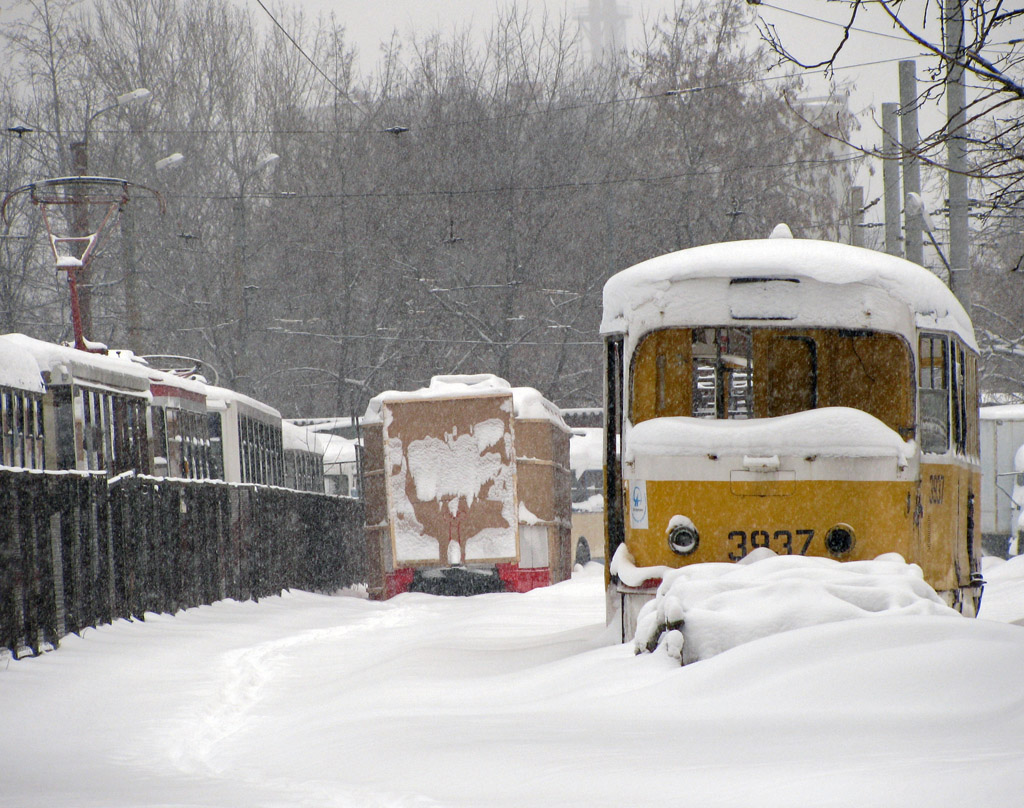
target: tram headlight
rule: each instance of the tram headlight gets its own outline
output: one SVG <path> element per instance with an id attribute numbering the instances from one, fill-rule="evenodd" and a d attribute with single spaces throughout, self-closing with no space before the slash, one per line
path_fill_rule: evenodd
<path id="1" fill-rule="evenodd" d="M 690 555 L 697 550 L 699 543 L 699 534 L 693 522 L 687 517 L 680 515 L 675 515 L 669 522 L 667 530 L 667 539 L 670 549 L 678 555 Z"/>
<path id="2" fill-rule="evenodd" d="M 831 555 L 837 557 L 847 556 L 853 549 L 855 542 L 855 535 L 852 527 L 847 524 L 839 523 L 830 528 L 826 534 L 825 539 L 825 544 L 826 548 Z"/>

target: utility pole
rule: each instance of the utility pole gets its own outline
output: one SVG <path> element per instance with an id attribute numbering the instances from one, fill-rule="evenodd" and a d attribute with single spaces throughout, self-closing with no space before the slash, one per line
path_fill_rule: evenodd
<path id="1" fill-rule="evenodd" d="M 916 80 L 916 62 L 912 60 L 899 61 L 902 161 L 905 232 L 905 257 L 913 262 L 923 266 L 923 224 L 920 215 L 908 209 L 905 203 L 908 194 L 912 193 L 921 194 L 920 167 L 917 152 L 919 148 L 917 81 Z"/>
<path id="2" fill-rule="evenodd" d="M 142 354 L 141 337 L 142 331 L 138 284 L 138 272 L 135 245 L 135 221 L 132 205 L 127 205 L 120 213 L 120 223 L 122 242 L 122 254 L 125 267 L 125 310 L 128 348 L 137 354 Z"/>
<path id="3" fill-rule="evenodd" d="M 232 202 L 235 236 L 234 249 L 235 255 L 233 292 L 235 296 L 237 341 L 234 359 L 234 370 L 233 387 L 243 392 L 251 393 L 253 388 L 249 372 L 251 360 L 248 355 L 252 293 L 256 291 L 256 287 L 247 283 L 249 254 L 246 200 L 246 184 L 261 171 L 280 160 L 277 153 L 265 153 L 247 173 L 238 173 L 238 193 Z"/>
<path id="4" fill-rule="evenodd" d="M 863 186 L 853 186 L 850 190 L 849 200 L 850 208 L 850 229 L 849 240 L 851 245 L 856 246 L 863 246 L 864 190 Z"/>
<path id="5" fill-rule="evenodd" d="M 946 96 L 947 104 L 947 136 L 949 239 L 951 289 L 970 314 L 972 281 L 970 268 L 969 213 L 966 149 L 966 98 L 962 60 L 964 13 L 961 0 L 944 0 L 943 14 L 944 22 L 944 48 L 947 58 Z"/>
<path id="6" fill-rule="evenodd" d="M 882 103 L 882 119 L 883 141 L 882 145 L 883 167 L 883 181 L 885 236 L 885 252 L 891 255 L 902 256 L 900 216 L 900 178 L 898 120 L 898 104 L 890 102 Z"/>
<path id="7" fill-rule="evenodd" d="M 77 176 L 89 176 L 88 157 L 89 141 L 91 126 L 98 117 L 112 110 L 135 103 L 148 101 L 152 93 L 146 88 L 140 87 L 117 96 L 111 104 L 103 107 L 86 118 L 82 139 L 70 143 L 72 163 L 72 173 Z M 82 238 L 89 236 L 88 209 L 84 192 L 77 186 L 71 189 L 72 210 L 71 233 L 73 237 Z M 93 335 L 92 320 L 91 270 L 85 267 L 79 274 L 79 298 L 82 332 L 88 336 Z M 81 257 L 86 248 L 83 241 L 77 257 Z"/>

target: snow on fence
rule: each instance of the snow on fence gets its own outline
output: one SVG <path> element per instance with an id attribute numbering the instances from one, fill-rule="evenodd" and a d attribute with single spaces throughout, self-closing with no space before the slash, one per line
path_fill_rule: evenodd
<path id="1" fill-rule="evenodd" d="M 362 531 L 362 504 L 357 500 L 269 487 L 216 482 L 57 472 L 34 472 L 0 469 L 0 646 L 19 656 L 55 647 L 63 635 L 122 618 L 143 618 L 146 612 L 170 612 L 227 598 L 246 600 L 277 594 L 288 587 L 327 592 L 365 580 L 365 548 Z"/>

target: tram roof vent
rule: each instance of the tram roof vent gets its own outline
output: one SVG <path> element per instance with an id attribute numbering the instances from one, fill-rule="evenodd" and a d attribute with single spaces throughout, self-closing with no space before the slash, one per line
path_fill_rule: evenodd
<path id="1" fill-rule="evenodd" d="M 780 223 L 775 226 L 769 237 L 769 238 L 774 239 L 784 238 L 787 239 L 793 239 L 793 235 L 791 230 L 788 225 L 784 223 Z"/>

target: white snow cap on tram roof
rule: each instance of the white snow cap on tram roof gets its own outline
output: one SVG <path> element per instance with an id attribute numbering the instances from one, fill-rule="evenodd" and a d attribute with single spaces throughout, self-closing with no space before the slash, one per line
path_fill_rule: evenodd
<path id="1" fill-rule="evenodd" d="M 212 385 L 204 384 L 207 398 L 207 408 L 212 411 L 221 411 L 225 410 L 229 402 L 237 402 L 270 416 L 272 420 L 281 420 L 280 411 L 270 405 L 252 398 L 239 392 L 230 389 Z"/>
<path id="2" fill-rule="evenodd" d="M 44 389 L 39 366 L 32 354 L 21 344 L 10 337 L 20 335 L 0 335 L 0 385 L 37 393 L 43 393 Z"/>
<path id="3" fill-rule="evenodd" d="M 559 426 L 568 432 L 569 428 L 565 423 L 559 409 L 534 388 L 526 387 L 513 387 L 505 380 L 493 374 L 440 375 L 432 377 L 430 386 L 413 391 L 385 391 L 370 399 L 363 422 L 380 422 L 383 403 L 398 401 L 436 399 L 465 398 L 504 393 L 512 393 L 514 417 L 521 420 L 547 420 Z"/>
<path id="4" fill-rule="evenodd" d="M 84 351 L 68 345 L 60 345 L 33 338 L 23 334 L 12 333 L 0 336 L 5 346 L 3 356 L 5 368 L 8 355 L 20 355 L 37 364 L 36 373 L 51 372 L 63 365 L 74 374 L 76 378 L 124 385 L 139 391 L 148 389 L 150 368 L 128 356 L 120 356 L 115 352 L 106 355 Z"/>
<path id="5" fill-rule="evenodd" d="M 299 427 L 283 419 L 282 424 L 282 443 L 284 451 L 305 451 L 323 455 L 326 442 L 323 440 L 323 436 L 305 427 Z"/>
<path id="6" fill-rule="evenodd" d="M 768 239 L 716 243 L 682 250 L 653 258 L 623 270 L 610 278 L 604 286 L 601 334 L 623 333 L 634 320 L 653 322 L 666 307 L 669 300 L 666 295 L 675 284 L 692 280 L 746 278 L 813 280 L 824 285 L 858 284 L 876 288 L 908 307 L 920 325 L 956 331 L 973 348 L 977 348 L 969 316 L 955 296 L 937 276 L 919 265 L 878 251 L 832 242 L 774 236 Z M 689 298 L 688 310 L 701 306 L 700 301 Z"/>

